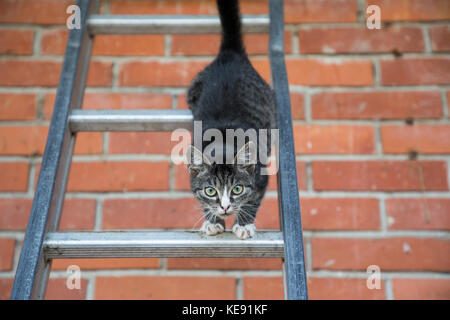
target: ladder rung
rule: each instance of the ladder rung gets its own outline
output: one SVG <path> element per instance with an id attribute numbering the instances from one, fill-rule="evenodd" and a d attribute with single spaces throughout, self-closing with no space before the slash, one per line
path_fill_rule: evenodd
<path id="1" fill-rule="evenodd" d="M 44 251 L 46 259 L 67 258 L 120 258 L 143 257 L 280 257 L 284 257 L 284 245 L 282 233 L 271 231 L 258 231 L 255 237 L 245 240 L 238 240 L 235 235 L 228 231 L 222 234 L 212 237 L 203 236 L 197 231 L 149 231 L 145 232 L 135 231 L 115 231 L 111 232 L 54 232 L 48 233 L 44 241 Z"/>
<path id="2" fill-rule="evenodd" d="M 90 34 L 191 34 L 220 33 L 221 30 L 219 17 L 215 16 L 195 15 L 174 15 L 170 16 L 134 15 L 92 15 L 87 22 Z M 243 32 L 248 33 L 267 33 L 269 29 L 269 17 L 266 15 L 244 15 L 242 18 Z"/>
<path id="3" fill-rule="evenodd" d="M 188 130 L 192 130 L 193 117 L 190 110 L 73 110 L 69 116 L 69 124 L 71 132 L 90 131 L 172 131 L 176 129 L 183 128 Z"/>

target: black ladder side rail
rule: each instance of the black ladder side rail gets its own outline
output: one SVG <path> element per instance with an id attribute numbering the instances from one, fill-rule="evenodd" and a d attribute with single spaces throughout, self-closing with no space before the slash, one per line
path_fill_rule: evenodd
<path id="1" fill-rule="evenodd" d="M 279 133 L 278 144 L 279 148 L 278 161 L 279 167 L 277 175 L 278 203 L 281 229 L 283 233 L 285 257 L 283 268 L 285 299 L 308 299 L 303 243 L 302 229 L 299 200 L 293 130 L 292 125 L 290 97 L 284 54 L 284 23 L 283 0 L 269 0 L 270 31 L 269 50 L 269 55 L 277 112 L 277 121 Z"/>
<path id="2" fill-rule="evenodd" d="M 99 0 L 78 0 L 76 4 L 80 7 L 81 19 L 81 29 L 74 29 L 70 31 L 56 97 L 54 111 L 52 117 L 36 190 L 19 261 L 11 294 L 11 299 L 43 299 L 52 262 L 44 260 L 43 247 L 45 232 L 55 231 L 58 226 L 66 188 L 67 179 L 70 167 L 75 139 L 75 135 L 70 132 L 68 124 L 69 113 L 73 109 L 79 109 L 82 104 L 88 69 L 89 65 L 93 39 L 88 33 L 86 21 L 89 15 L 98 12 Z"/>

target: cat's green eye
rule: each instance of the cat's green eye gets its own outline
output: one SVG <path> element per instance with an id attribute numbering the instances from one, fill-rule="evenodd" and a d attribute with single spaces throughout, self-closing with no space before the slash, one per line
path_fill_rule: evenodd
<path id="1" fill-rule="evenodd" d="M 211 197 L 215 196 L 217 192 L 216 189 L 215 189 L 211 187 L 206 187 L 204 190 L 206 195 L 210 197 Z"/>
<path id="2" fill-rule="evenodd" d="M 233 194 L 237 195 L 242 193 L 244 189 L 242 185 L 238 185 L 234 186 L 232 190 Z"/>

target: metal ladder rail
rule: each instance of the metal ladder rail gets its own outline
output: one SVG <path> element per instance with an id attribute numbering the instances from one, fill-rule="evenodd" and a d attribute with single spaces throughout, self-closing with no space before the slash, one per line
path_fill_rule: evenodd
<path id="1" fill-rule="evenodd" d="M 258 239 L 242 242 L 219 237 L 215 240 L 201 240 L 220 250 L 206 252 L 207 245 L 201 246 L 202 242 L 191 241 L 190 253 L 195 254 L 199 248 L 204 250 L 203 256 L 227 257 L 238 256 L 265 257 L 286 257 L 285 279 L 285 297 L 289 299 L 307 299 L 307 292 L 302 243 L 298 240 L 302 238 L 292 134 L 292 123 L 290 117 L 290 106 L 283 50 L 283 17 L 282 0 L 270 0 L 271 20 L 279 19 L 277 24 L 271 23 L 270 58 L 278 110 L 284 110 L 277 115 L 280 129 L 280 148 L 283 154 L 290 150 L 292 156 L 279 159 L 281 168 L 287 168 L 284 174 L 278 175 L 278 186 L 279 194 L 285 194 L 279 200 L 281 227 L 291 232 L 284 232 L 284 242 L 276 232 L 258 232 Z M 16 299 L 43 298 L 51 259 L 69 257 L 97 257 L 102 250 L 108 249 L 109 257 L 152 256 L 181 257 L 176 251 L 180 245 L 180 241 L 187 241 L 191 235 L 189 232 L 165 232 L 160 234 L 153 232 L 152 239 L 144 240 L 148 233 L 137 234 L 144 239 L 136 244 L 136 234 L 132 232 L 120 235 L 112 233 L 71 233 L 45 232 L 55 230 L 59 216 L 65 188 L 65 178 L 63 188 L 54 194 L 52 189 L 43 192 L 47 199 L 57 194 L 59 199 L 50 201 L 60 203 L 55 212 L 39 203 L 35 197 L 11 298 Z M 80 131 L 166 131 L 181 127 L 190 128 L 192 124 L 192 116 L 189 111 L 181 110 L 177 111 L 159 110 L 144 111 L 140 110 L 129 111 L 115 110 L 73 110 L 68 117 L 66 112 L 64 117 L 72 133 Z M 109 18 L 93 15 L 86 21 L 84 15 L 82 21 L 92 28 L 89 32 L 112 33 L 123 30 L 119 33 L 160 33 L 183 33 L 167 24 L 167 18 L 143 16 L 139 19 L 147 25 L 146 31 L 134 22 L 134 16 L 115 16 L 115 21 Z M 200 28 L 194 29 L 199 33 L 217 32 L 220 28 L 219 18 L 203 17 L 184 17 L 178 19 L 189 21 L 200 20 Z M 246 32 L 263 32 L 268 19 L 261 16 L 244 17 L 243 21 L 250 26 L 243 25 Z M 83 39 L 86 43 L 86 28 L 83 22 L 82 37 L 78 33 L 78 46 L 83 48 Z M 40 174 L 37 190 L 41 190 L 40 185 L 50 181 L 52 186 L 58 181 L 55 176 L 50 179 L 42 180 Z M 40 218 L 54 221 L 48 226 L 36 225 L 33 221 Z M 64 86 L 61 81 L 57 93 L 68 91 L 73 87 Z M 65 156 L 65 175 L 66 179 L 71 157 Z M 48 145 L 53 143 L 49 133 L 44 159 L 51 157 L 47 152 Z M 70 136 L 71 147 L 59 151 L 72 153 L 74 136 Z M 56 99 L 55 106 L 55 113 L 63 113 L 63 108 L 57 108 L 60 102 Z M 65 60 L 72 55 L 69 51 L 74 49 L 68 44 Z M 81 8 L 88 8 L 87 0 L 78 2 Z M 47 210 L 41 218 L 37 206 Z M 27 238 L 40 239 L 38 243 L 30 243 Z M 26 268 L 27 252 L 32 264 Z M 82 99 L 84 86 L 77 95 Z M 71 104 L 79 108 L 81 101 Z M 89 38 L 89 52 L 93 38 Z M 298 221 L 293 226 L 290 220 Z M 102 30 L 98 25 L 108 27 Z M 125 32 L 120 26 L 127 26 Z M 296 185 L 287 184 L 293 180 Z M 52 117 L 51 128 L 55 125 Z M 83 75 L 85 82 L 86 68 Z"/>
<path id="2" fill-rule="evenodd" d="M 279 133 L 278 147 L 279 151 L 277 160 L 279 165 L 277 177 L 278 203 L 281 229 L 283 233 L 285 256 L 283 266 L 283 272 L 285 299 L 299 299 L 304 300 L 308 299 L 303 243 L 303 236 L 301 220 L 294 144 L 289 87 L 284 56 L 284 19 L 283 0 L 269 0 L 270 29 L 269 34 L 269 56 L 277 110 L 277 122 Z"/>
<path id="3" fill-rule="evenodd" d="M 27 228 L 11 294 L 11 299 L 43 299 L 51 265 L 50 261 L 44 259 L 43 250 L 44 237 L 46 232 L 55 231 L 59 222 L 75 140 L 75 135 L 71 133 L 67 124 L 69 114 L 72 109 L 79 109 L 82 103 L 92 47 L 93 39 L 87 31 L 86 19 L 91 13 L 97 13 L 99 8 L 99 1 L 78 0 L 76 4 L 80 7 L 81 18 L 80 22 L 81 28 L 70 30 L 55 102 L 55 107 L 52 117 L 45 149 Z"/>

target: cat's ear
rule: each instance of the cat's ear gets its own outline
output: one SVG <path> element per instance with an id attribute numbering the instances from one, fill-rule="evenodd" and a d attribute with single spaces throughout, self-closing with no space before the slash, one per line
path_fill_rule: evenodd
<path id="1" fill-rule="evenodd" d="M 250 141 L 244 145 L 237 153 L 234 159 L 234 163 L 238 165 L 238 167 L 240 167 L 246 170 L 249 174 L 253 174 L 254 171 L 256 166 L 257 153 L 257 149 L 255 143 L 252 141 Z"/>
<path id="2" fill-rule="evenodd" d="M 203 153 L 198 149 L 192 145 L 189 145 L 187 151 L 186 155 L 187 159 L 188 167 L 190 174 L 195 177 L 196 176 L 202 171 L 206 169 L 207 167 L 211 165 L 211 163 L 207 157 L 203 155 Z"/>

